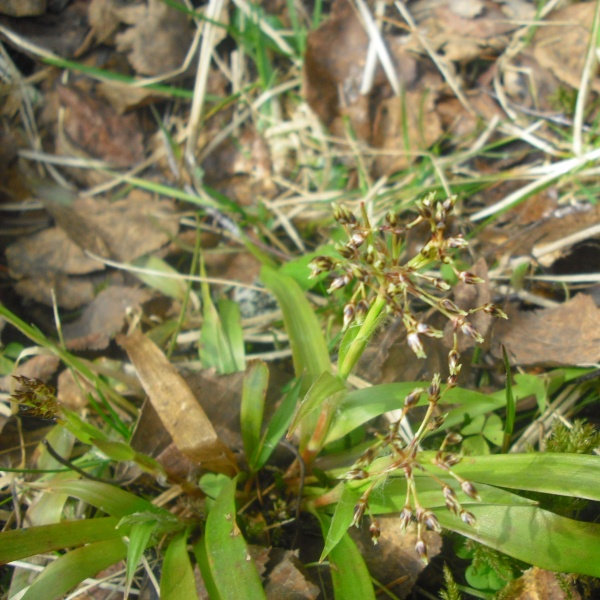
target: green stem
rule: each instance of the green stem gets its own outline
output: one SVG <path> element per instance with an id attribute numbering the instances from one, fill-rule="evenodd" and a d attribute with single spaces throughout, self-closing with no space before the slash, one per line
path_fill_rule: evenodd
<path id="1" fill-rule="evenodd" d="M 351 343 L 349 348 L 343 359 L 342 363 L 338 365 L 338 373 L 343 379 L 347 378 L 362 354 L 364 350 L 374 333 L 379 322 L 380 316 L 386 305 L 386 299 L 381 291 L 369 309 L 362 324 L 361 325 L 357 335 Z"/>

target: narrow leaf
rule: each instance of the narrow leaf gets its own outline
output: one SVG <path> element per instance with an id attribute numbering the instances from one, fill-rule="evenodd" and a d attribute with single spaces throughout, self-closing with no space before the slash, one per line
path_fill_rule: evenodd
<path id="1" fill-rule="evenodd" d="M 228 344 L 232 370 L 231 372 L 242 371 L 245 369 L 245 352 L 242 325 L 241 324 L 241 314 L 237 303 L 226 298 L 223 298 L 218 301 L 218 306 L 224 333 Z"/>
<path id="2" fill-rule="evenodd" d="M 120 539 L 110 539 L 110 540 L 95 542 L 67 553 L 48 565 L 34 581 L 23 596 L 23 600 L 53 600 L 62 598 L 69 590 L 73 588 L 86 578 L 95 576 L 97 573 L 124 558 L 127 551 L 125 543 Z"/>
<path id="3" fill-rule="evenodd" d="M 369 573 L 361 554 L 347 531 L 329 553 L 330 571 L 336 600 L 375 600 L 375 594 Z M 330 527 L 330 518 L 326 515 L 317 513 L 324 536 Z"/>
<path id="4" fill-rule="evenodd" d="M 64 548 L 79 546 L 88 543 L 121 537 L 128 533 L 129 527 L 125 525 L 118 527 L 119 520 L 116 516 L 72 521 L 66 521 L 56 524 L 12 530 L 0 533 L 0 564 L 3 564 L 38 554 L 46 553 Z"/>
<path id="5" fill-rule="evenodd" d="M 516 404 L 512 388 L 512 377 L 510 363 L 505 347 L 502 344 L 502 350 L 503 358 L 506 374 L 506 416 L 502 446 L 502 452 L 505 453 L 509 450 L 510 443 L 514 428 L 516 408 Z"/>
<path id="6" fill-rule="evenodd" d="M 126 586 L 129 588 L 142 556 L 150 540 L 152 533 L 156 528 L 158 522 L 149 520 L 144 522 L 134 523 L 131 527 L 128 544 L 127 553 L 126 576 Z"/>
<path id="7" fill-rule="evenodd" d="M 343 489 L 341 497 L 336 505 L 335 510 L 325 537 L 324 547 L 320 557 L 319 562 L 323 561 L 336 546 L 347 532 L 352 522 L 354 515 L 354 510 L 361 493 L 347 485 L 343 485 Z"/>
<path id="8" fill-rule="evenodd" d="M 187 531 L 183 531 L 174 537 L 171 541 L 165 554 L 162 566 L 162 574 L 160 584 L 161 600 L 193 600 L 198 598 L 193 570 L 187 550 Z"/>
<path id="9" fill-rule="evenodd" d="M 283 437 L 290 423 L 297 405 L 302 380 L 298 379 L 295 385 L 287 393 L 284 397 L 275 413 L 271 419 L 267 428 L 262 437 L 259 445 L 256 451 L 249 461 L 254 470 L 260 469 L 266 462 L 275 448 Z"/>
<path id="10" fill-rule="evenodd" d="M 290 340 L 296 377 L 302 377 L 305 373 L 308 377 L 307 387 L 314 382 L 319 375 L 330 368 L 329 355 L 326 342 L 315 314 L 299 285 L 291 278 L 267 266 L 263 266 L 261 270 L 261 279 L 276 297 L 282 311 L 285 328 Z"/>
<path id="11" fill-rule="evenodd" d="M 261 361 L 255 361 L 250 364 L 244 376 L 240 414 L 242 438 L 246 455 L 249 458 L 254 455 L 259 445 L 264 411 L 265 401 L 269 379 L 269 370 L 267 364 Z M 251 468 L 255 466 L 250 464 Z"/>

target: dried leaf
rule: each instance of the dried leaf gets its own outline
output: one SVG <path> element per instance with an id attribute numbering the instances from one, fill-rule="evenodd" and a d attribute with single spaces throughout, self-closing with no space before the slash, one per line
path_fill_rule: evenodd
<path id="1" fill-rule="evenodd" d="M 147 290 L 124 286 L 112 285 L 99 293 L 92 303 L 88 305 L 81 316 L 74 322 L 64 326 L 63 331 L 68 348 L 72 350 L 101 350 L 106 348 L 114 335 L 120 332 L 125 323 L 127 311 L 137 307 L 150 298 L 151 293 Z"/>
<path id="2" fill-rule="evenodd" d="M 46 9 L 46 0 L 0 0 L 0 13 L 3 14 L 16 17 L 29 17 L 43 14 Z"/>
<path id="3" fill-rule="evenodd" d="M 136 331 L 128 336 L 120 336 L 116 339 L 126 351 L 136 370 L 139 378 L 153 406 L 178 449 L 191 460 L 208 470 L 232 474 L 236 471 L 235 459 L 230 451 L 219 438 L 212 424 L 185 381 L 157 346 L 140 332 Z"/>
<path id="4" fill-rule="evenodd" d="M 294 552 L 289 551 L 285 551 L 283 557 L 273 568 L 269 576 L 269 579 L 265 587 L 265 592 L 268 600 L 278 600 L 282 598 L 297 600 L 315 600 L 319 595 L 320 591 L 319 587 L 307 579 L 303 572 L 302 566 L 298 558 Z"/>
<path id="5" fill-rule="evenodd" d="M 396 516 L 379 516 L 377 520 L 381 532 L 377 545 L 373 544 L 371 537 L 366 527 L 357 532 L 354 528 L 350 528 L 350 533 L 360 549 L 372 577 L 384 584 L 393 584 L 388 588 L 400 598 L 406 598 L 410 593 L 419 575 L 424 569 L 425 565 L 414 549 L 417 539 L 416 526 L 411 525 L 404 533 L 400 524 L 400 518 Z M 424 536 L 428 555 L 430 559 L 441 552 L 441 536 L 433 531 L 425 531 Z"/>
<path id="6" fill-rule="evenodd" d="M 89 93 L 85 94 L 74 87 L 58 86 L 57 90 L 61 104 L 65 109 L 64 130 L 69 142 L 85 152 L 89 156 L 104 160 L 115 167 L 126 167 L 140 162 L 144 155 L 143 139 L 137 114 L 120 115 L 108 104 L 92 97 Z"/>
<path id="7" fill-rule="evenodd" d="M 193 31 L 189 18 L 186 14 L 171 7 L 160 0 L 149 0 L 141 18 L 135 20 L 135 24 L 123 33 L 116 36 L 117 51 L 122 52 L 128 52 L 129 62 L 138 73 L 146 75 L 159 75 L 174 70 L 182 64 L 192 39 Z"/>
<path id="8" fill-rule="evenodd" d="M 496 323 L 492 351 L 496 357 L 501 358 L 500 343 L 505 346 L 512 363 L 518 365 L 592 365 L 600 362 L 600 311 L 591 297 L 584 294 L 579 294 L 556 308 L 543 309 L 534 311 L 520 311 L 513 309 L 508 311 L 509 320 Z"/>

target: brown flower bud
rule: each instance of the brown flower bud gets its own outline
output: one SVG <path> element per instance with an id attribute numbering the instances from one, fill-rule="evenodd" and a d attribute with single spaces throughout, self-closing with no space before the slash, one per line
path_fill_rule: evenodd
<path id="1" fill-rule="evenodd" d="M 431 402 L 435 402 L 439 399 L 441 388 L 440 389 L 441 383 L 441 377 L 439 373 L 435 373 L 433 377 L 430 385 L 428 389 L 429 401 Z"/>
<path id="2" fill-rule="evenodd" d="M 489 303 L 482 306 L 482 309 L 485 313 L 497 318 L 508 319 L 508 317 L 505 312 L 495 305 Z"/>
<path id="3" fill-rule="evenodd" d="M 371 538 L 374 544 L 377 544 L 381 533 L 380 527 L 378 522 L 376 519 L 372 519 L 370 525 L 369 530 L 371 537 Z"/>
<path id="4" fill-rule="evenodd" d="M 415 545 L 415 550 L 417 554 L 423 561 L 423 562 L 427 563 L 428 561 L 427 547 L 423 539 L 418 539 Z"/>
<path id="5" fill-rule="evenodd" d="M 477 284 L 482 283 L 485 281 L 473 273 L 466 271 L 457 271 L 456 274 L 460 281 L 466 284 Z"/>
<path id="6" fill-rule="evenodd" d="M 353 303 L 349 303 L 344 306 L 343 311 L 343 330 L 346 330 L 353 320 L 355 315 L 355 307 Z"/>
<path id="7" fill-rule="evenodd" d="M 467 240 L 465 240 L 462 236 L 459 236 L 455 237 L 447 238 L 446 243 L 449 248 L 463 248 L 468 247 L 469 243 Z"/>
<path id="8" fill-rule="evenodd" d="M 334 278 L 329 287 L 327 291 L 330 293 L 347 285 L 351 281 L 351 277 L 346 273 L 344 275 Z"/>
<path id="9" fill-rule="evenodd" d="M 475 526 L 476 522 L 476 519 L 474 515 L 470 512 L 463 509 L 463 510 L 460 511 L 460 517 L 462 521 L 470 526 Z"/>
<path id="10" fill-rule="evenodd" d="M 424 391 L 422 388 L 416 388 L 408 394 L 405 398 L 404 403 L 404 407 L 408 409 L 416 405 Z"/>
<path id="11" fill-rule="evenodd" d="M 404 531 L 411 521 L 413 516 L 412 511 L 410 505 L 405 505 L 403 509 L 400 514 L 400 526 L 402 531 Z"/>
<path id="12" fill-rule="evenodd" d="M 441 532 L 441 527 L 437 518 L 432 511 L 426 510 L 422 516 L 422 521 L 428 529 L 438 532 Z"/>
<path id="13" fill-rule="evenodd" d="M 460 484 L 462 489 L 465 494 L 471 498 L 479 501 L 480 497 L 475 486 L 471 482 L 467 480 L 460 481 Z"/>

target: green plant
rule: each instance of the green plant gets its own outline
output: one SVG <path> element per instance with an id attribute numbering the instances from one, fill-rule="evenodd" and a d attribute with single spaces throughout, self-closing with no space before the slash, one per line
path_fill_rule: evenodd
<path id="1" fill-rule="evenodd" d="M 212 598 L 264 597 L 261 580 L 247 545 L 304 511 L 316 517 L 324 537 L 321 560 L 330 564 L 336 598 L 374 598 L 373 585 L 365 563 L 347 530 L 367 515 L 376 542 L 378 514 L 400 513 L 403 526 L 417 523 L 416 553 L 427 561 L 426 530 L 450 530 L 474 541 L 471 579 L 483 589 L 497 589 L 508 575 L 506 556 L 548 569 L 600 576 L 600 526 L 562 516 L 544 508 L 521 491 L 600 501 L 599 457 L 562 451 L 582 449 L 578 440 L 586 439 L 585 450 L 596 440 L 592 432 L 578 426 L 579 435 L 569 437 L 558 429 L 550 445 L 559 452 L 516 454 L 468 454 L 461 435 L 485 437 L 497 447 L 510 440 L 513 424 L 502 427 L 496 409 L 514 414 L 514 403 L 534 392 L 543 406 L 549 388 L 530 375 L 507 381 L 507 388 L 490 395 L 458 386 L 460 336 L 482 341 L 469 318 L 480 310 L 504 318 L 501 311 L 490 303 L 464 311 L 447 297 L 451 285 L 440 276 L 442 266 L 458 280 L 475 285 L 480 279 L 459 266 L 457 252 L 467 244 L 462 237 L 451 235 L 448 221 L 455 199 L 439 201 L 430 195 L 405 214 L 389 214 L 382 226 L 373 224 L 362 207 L 360 218 L 342 207 L 334 214 L 349 238 L 327 255 L 319 255 L 311 261 L 313 276 L 330 275 L 329 291 L 343 297 L 342 335 L 335 368 L 320 323 L 300 284 L 281 269 L 263 265 L 262 280 L 278 300 L 292 352 L 295 376 L 268 422 L 264 418 L 270 371 L 262 361 L 247 365 L 241 397 L 241 428 L 247 469 L 232 474 L 208 472 L 197 482 L 180 483 L 191 500 L 184 518 L 98 478 L 88 462 L 98 450 L 113 463 L 134 462 L 160 482 L 169 477 L 155 460 L 134 451 L 117 420 L 105 418 L 95 426 L 57 405 L 52 390 L 25 378 L 13 399 L 44 417 L 58 420 L 54 435 L 67 430 L 84 450 L 80 459 L 71 460 L 72 442 L 55 449 L 53 440 L 45 449 L 72 471 L 19 485 L 28 493 L 35 491 L 56 499 L 53 517 L 72 516 L 68 496 L 85 503 L 85 517 L 9 531 L 0 534 L 0 562 L 71 547 L 39 575 L 23 597 L 34 598 L 44 588 L 46 598 L 57 598 L 83 579 L 124 558 L 128 586 L 145 550 L 152 545 L 165 548 L 160 588 L 163 598 L 196 597 L 188 544 Z M 406 330 L 407 342 L 418 360 L 425 354 L 422 336 L 441 339 L 443 331 L 425 322 L 421 306 L 427 306 L 450 323 L 451 340 L 446 377 L 436 374 L 430 382 L 400 382 L 353 390 L 348 379 L 379 326 L 388 318 L 399 318 Z M 234 348 L 240 348 L 236 317 L 222 321 L 230 309 L 222 303 L 219 315 L 204 287 L 205 326 L 201 337 L 212 349 L 214 365 L 239 365 Z M 260 484 L 275 448 L 282 443 L 293 450 L 296 458 L 285 473 L 277 470 L 272 484 L 282 495 L 272 503 L 271 522 L 263 528 L 253 512 Z M 111 403 L 130 406 L 72 355 L 0 306 L 1 313 L 31 339 L 55 353 L 72 368 L 93 380 Z M 372 440 L 352 435 L 365 423 L 398 408 L 400 416 Z M 429 236 L 416 256 L 405 256 L 404 234 L 425 225 Z M 424 415 L 413 433 L 406 425 L 418 407 L 424 407 Z M 318 461 L 327 451 L 334 460 L 324 473 L 318 473 Z M 457 597 L 458 590 L 446 575 L 447 597 Z M 291 495 L 298 498 L 294 508 L 283 499 Z M 561 381 L 577 375 L 561 373 Z"/>

